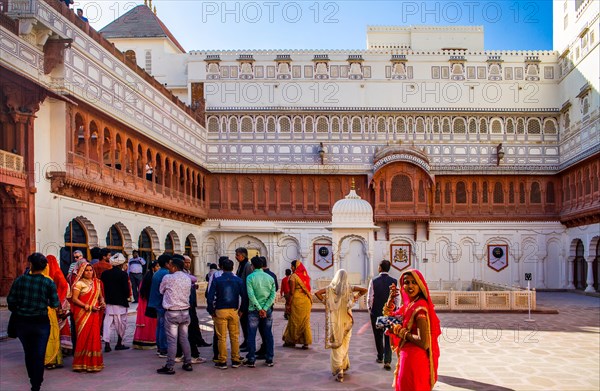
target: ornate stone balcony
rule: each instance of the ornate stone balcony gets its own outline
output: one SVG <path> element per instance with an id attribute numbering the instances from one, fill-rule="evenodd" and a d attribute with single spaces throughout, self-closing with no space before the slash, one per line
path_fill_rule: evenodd
<path id="1" fill-rule="evenodd" d="M 197 189 L 179 189 L 156 183 L 115 168 L 96 162 L 88 160 L 81 156 L 70 153 L 68 161 L 64 170 L 49 171 L 45 174 L 51 182 L 52 192 L 69 197 L 117 208 L 181 221 L 194 224 L 200 224 L 207 218 L 206 202 L 203 198 L 204 191 Z"/>
<path id="2" fill-rule="evenodd" d="M 0 183 L 4 183 L 23 187 L 25 184 L 25 180 L 27 176 L 24 169 L 24 161 L 23 157 L 0 149 Z"/>

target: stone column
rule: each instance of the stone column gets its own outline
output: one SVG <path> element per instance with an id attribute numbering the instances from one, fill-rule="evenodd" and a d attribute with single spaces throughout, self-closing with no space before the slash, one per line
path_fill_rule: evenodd
<path id="1" fill-rule="evenodd" d="M 593 286 L 594 282 L 593 271 L 593 262 L 595 257 L 594 256 L 590 256 L 586 259 L 587 267 L 587 277 L 586 281 L 587 285 L 585 292 L 595 292 L 595 290 Z"/>
<path id="2" fill-rule="evenodd" d="M 575 257 L 568 257 L 567 260 L 567 265 L 568 271 L 567 269 L 568 280 L 567 289 L 575 289 L 574 282 L 574 265 Z"/>

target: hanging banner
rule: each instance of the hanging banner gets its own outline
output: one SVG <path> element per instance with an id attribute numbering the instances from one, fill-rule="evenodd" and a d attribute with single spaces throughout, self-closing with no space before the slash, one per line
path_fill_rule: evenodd
<path id="1" fill-rule="evenodd" d="M 488 247 L 488 267 L 498 272 L 507 267 L 508 265 L 508 245 L 502 244 L 489 244 Z"/>
<path id="2" fill-rule="evenodd" d="M 390 255 L 391 265 L 398 270 L 401 271 L 407 268 L 411 265 L 411 244 L 391 244 L 390 247 Z"/>
<path id="3" fill-rule="evenodd" d="M 333 266 L 333 256 L 332 245 L 329 243 L 313 243 L 313 250 L 314 258 L 313 264 L 321 270 L 325 270 Z"/>

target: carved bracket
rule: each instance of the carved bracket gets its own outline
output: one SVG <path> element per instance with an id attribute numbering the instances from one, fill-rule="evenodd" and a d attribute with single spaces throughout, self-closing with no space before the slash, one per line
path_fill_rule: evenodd
<path id="1" fill-rule="evenodd" d="M 44 73 L 48 74 L 58 65 L 63 63 L 64 57 L 64 50 L 71 47 L 72 39 L 52 39 L 48 40 L 44 46 Z"/>

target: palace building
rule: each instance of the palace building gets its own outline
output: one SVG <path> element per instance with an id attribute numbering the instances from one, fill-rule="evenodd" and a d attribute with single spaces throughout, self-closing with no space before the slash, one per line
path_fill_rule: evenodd
<path id="1" fill-rule="evenodd" d="M 193 259 L 193 273 L 202 277 L 221 254 L 232 257 L 237 246 L 268 257 L 272 271 L 282 277 L 291 260 L 302 259 L 313 279 L 330 279 L 338 268 L 347 269 L 354 283 L 368 283 L 381 259 L 390 259 L 397 270 L 415 266 L 431 281 L 481 280 L 499 284 L 523 286 L 528 272 L 536 289 L 578 289 L 590 292 L 599 291 L 600 189 L 599 2 L 590 0 L 554 1 L 554 51 L 486 51 L 481 26 L 368 26 L 366 50 L 295 50 L 219 51 L 185 50 L 151 8 L 141 4 L 97 32 L 58 0 L 0 0 L 0 196 L 1 213 L 0 254 L 0 295 L 6 295 L 11 281 L 25 269 L 27 255 L 36 250 L 68 261 L 74 248 L 88 253 L 96 245 L 129 254 L 137 248 L 147 260 L 166 252 L 188 253 Z"/>

